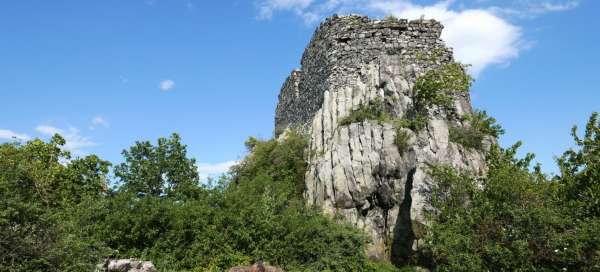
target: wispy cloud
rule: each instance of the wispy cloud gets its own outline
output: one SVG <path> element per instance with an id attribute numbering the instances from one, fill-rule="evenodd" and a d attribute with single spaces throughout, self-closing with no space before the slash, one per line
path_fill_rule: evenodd
<path id="1" fill-rule="evenodd" d="M 18 133 L 13 131 L 4 129 L 0 129 L 0 139 L 17 140 L 22 141 L 26 141 L 30 139 L 32 138 L 26 134 L 22 133 Z"/>
<path id="2" fill-rule="evenodd" d="M 257 3 L 259 19 L 270 19 L 278 12 L 290 12 L 301 18 L 306 24 L 312 24 L 333 13 L 344 14 L 357 12 L 377 17 L 381 17 L 391 14 L 401 18 L 414 19 L 423 17 L 440 21 L 445 25 L 442 36 L 448 45 L 453 48 L 457 59 L 463 63 L 472 65 L 470 72 L 476 76 L 483 70 L 493 65 L 506 66 L 532 43 L 524 40 L 522 28 L 507 20 L 507 17 L 539 16 L 545 13 L 569 10 L 578 6 L 579 1 L 575 0 L 532 0 L 498 1 L 472 1 L 468 6 L 465 1 L 441 0 L 436 3 L 428 5 L 417 5 L 415 1 L 385 0 L 262 0 Z M 505 6 L 493 5 L 498 2 Z"/>
<path id="3" fill-rule="evenodd" d="M 62 136 L 66 141 L 64 149 L 73 153 L 73 155 L 77 155 L 77 156 L 85 154 L 84 149 L 90 147 L 96 146 L 97 144 L 86 137 L 82 136 L 79 130 L 71 126 L 66 129 L 59 128 L 49 125 L 40 125 L 35 128 L 41 134 L 47 136 L 53 136 L 54 134 L 58 134 Z"/>
<path id="4" fill-rule="evenodd" d="M 168 79 L 161 81 L 159 84 L 159 88 L 163 91 L 167 91 L 173 89 L 175 87 L 175 83 L 174 81 L 170 79 Z"/>
<path id="5" fill-rule="evenodd" d="M 184 1 L 178 3 L 182 3 L 183 3 L 188 10 L 193 10 L 195 6 L 192 0 L 182 0 Z M 159 0 L 146 0 L 145 3 L 146 5 L 151 6 L 159 6 Z M 177 4 L 178 4 L 177 2 L 173 1 L 160 1 L 161 2 L 171 3 L 174 2 Z"/>
<path id="6" fill-rule="evenodd" d="M 258 18 L 261 19 L 271 19 L 274 13 L 278 11 L 286 11 L 291 10 L 295 12 L 301 16 L 305 16 L 304 14 L 308 13 L 307 9 L 315 0 L 266 0 L 259 3 L 258 6 L 259 11 Z"/>
<path id="7" fill-rule="evenodd" d="M 99 127 L 108 128 L 110 127 L 110 124 L 104 117 L 100 116 L 96 116 L 91 120 L 91 124 L 89 127 L 90 130 L 94 130 Z"/>
<path id="8" fill-rule="evenodd" d="M 566 1 L 524 1 L 507 5 L 501 6 L 493 6 L 489 7 L 490 11 L 501 16 L 513 17 L 522 18 L 527 18 L 531 19 L 548 13 L 557 12 L 561 12 L 570 10 L 575 8 L 579 6 L 580 1 L 576 0 L 570 0 Z"/>
<path id="9" fill-rule="evenodd" d="M 213 163 L 215 164 L 207 163 L 199 163 L 198 166 L 198 172 L 201 179 L 205 179 L 209 177 L 213 177 L 218 176 L 227 172 L 232 166 L 237 164 L 239 162 L 237 161 L 225 161 L 227 162 Z"/>

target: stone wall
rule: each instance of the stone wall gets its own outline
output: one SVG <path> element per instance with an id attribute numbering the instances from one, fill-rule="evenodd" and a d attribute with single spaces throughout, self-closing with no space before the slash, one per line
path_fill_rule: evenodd
<path id="1" fill-rule="evenodd" d="M 325 91 L 331 88 L 337 88 L 356 84 L 355 74 L 360 72 L 364 65 L 379 61 L 382 55 L 397 55 L 402 64 L 421 64 L 420 70 L 430 68 L 431 64 L 425 64 L 427 59 L 435 57 L 440 62 L 445 62 L 452 59 L 452 53 L 439 38 L 443 27 L 439 22 L 431 20 L 420 20 L 410 21 L 403 19 L 372 20 L 365 16 L 353 15 L 350 16 L 334 16 L 326 19 L 316 30 L 301 60 L 301 70 L 294 70 L 285 82 L 279 96 L 279 103 L 276 110 L 275 125 L 278 132 L 291 125 L 303 128 L 307 128 L 316 112 L 321 108 Z"/>

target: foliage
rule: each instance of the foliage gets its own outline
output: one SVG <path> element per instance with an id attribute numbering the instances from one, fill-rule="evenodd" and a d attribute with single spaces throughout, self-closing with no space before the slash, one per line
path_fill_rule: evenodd
<path id="1" fill-rule="evenodd" d="M 66 142 L 58 135 L 48 142 L 33 140 L 24 144 L 6 143 L 0 145 L 0 271 L 89 271 L 105 257 L 137 257 L 153 261 L 161 271 L 222 271 L 232 266 L 264 260 L 290 271 L 414 271 L 411 267 L 397 269 L 387 264 L 368 261 L 365 255 L 366 236 L 346 223 L 323 215 L 320 211 L 305 205 L 303 201 L 306 139 L 293 132 L 287 132 L 280 139 L 263 141 L 251 138 L 245 143 L 251 153 L 213 186 L 199 185 L 194 160 L 187 157 L 186 149 L 176 134 L 168 139 L 161 138 L 156 147 L 147 142 L 138 142 L 124 154 L 126 161 L 115 169 L 123 186 L 107 190 L 107 176 L 110 164 L 93 155 L 74 159 L 61 148 Z M 487 157 L 488 173 L 483 177 L 477 177 L 446 167 L 431 168 L 435 181 L 431 200 L 434 208 L 428 214 L 430 224 L 415 234 L 425 240 L 421 253 L 435 271 L 600 271 L 600 224 L 598 201 L 600 173 L 600 126 L 598 114 L 593 114 L 581 138 L 572 130 L 577 148 L 569 150 L 558 160 L 561 174 L 549 180 L 536 167 L 532 173 L 529 167 L 533 154 L 521 159 L 516 157 L 518 145 L 505 149 L 494 146 Z M 503 131 L 484 113 L 471 117 L 470 126 L 482 134 L 497 136 Z M 409 139 L 409 133 L 397 133 L 396 143 L 400 149 Z M 395 120 L 400 132 L 403 121 Z"/>
<path id="2" fill-rule="evenodd" d="M 485 111 L 475 111 L 474 114 L 466 116 L 465 119 L 468 123 L 466 127 L 452 126 L 449 129 L 449 133 L 450 141 L 461 144 L 462 146 L 479 150 L 483 150 L 483 141 L 486 136 L 497 138 L 505 132 L 500 125 L 496 124 L 496 120 L 492 117 L 489 117 Z"/>
<path id="3" fill-rule="evenodd" d="M 303 180 L 307 165 L 303 157 L 307 139 L 290 131 L 283 139 L 263 141 L 251 137 L 246 144 L 251 153 L 231 171 L 230 177 L 223 177 L 215 187 L 197 187 L 200 193 L 194 198 L 178 201 L 166 195 L 140 195 L 124 187 L 91 210 L 84 210 L 77 216 L 83 222 L 97 222 L 84 228 L 94 239 L 101 240 L 120 257 L 138 256 L 153 261 L 159 269 L 207 271 L 222 271 L 232 266 L 247 264 L 262 259 L 291 271 L 320 271 L 330 269 L 334 271 L 361 271 L 366 264 L 364 253 L 367 237 L 347 224 L 336 222 L 313 209 L 305 206 L 301 195 L 304 190 Z"/>
<path id="4" fill-rule="evenodd" d="M 600 122 L 598 113 L 593 113 L 585 129 L 585 135 L 581 139 L 577 134 L 577 127 L 572 128 L 572 135 L 579 150 L 568 150 L 558 159 L 558 163 L 561 173 L 560 180 L 564 186 L 564 195 L 566 200 L 576 214 L 582 217 L 600 217 Z"/>
<path id="5" fill-rule="evenodd" d="M 386 48 L 385 52 L 386 52 L 387 55 L 401 55 L 403 50 L 402 48 L 398 47 L 393 47 L 391 48 Z"/>
<path id="6" fill-rule="evenodd" d="M 505 150 L 494 146 L 488 156 L 489 171 L 484 178 L 476 178 L 466 173 L 457 173 L 454 169 L 446 167 L 433 167 L 432 174 L 436 181 L 432 196 L 432 204 L 435 210 L 429 214 L 431 222 L 425 239 L 426 243 L 423 250 L 437 271 L 594 271 L 600 269 L 600 238 L 593 234 L 600 229 L 600 220 L 595 210 L 594 200 L 598 178 L 598 156 L 600 148 L 598 133 L 597 114 L 593 114 L 588 124 L 584 139 L 580 139 L 574 134 L 579 151 L 569 150 L 558 160 L 562 175 L 548 181 L 536 166 L 534 173 L 529 171 L 529 165 L 534 156 L 530 154 L 523 159 L 516 159 L 518 144 Z"/>
<path id="7" fill-rule="evenodd" d="M 399 19 L 395 16 L 391 14 L 389 15 L 387 15 L 384 19 L 384 20 L 389 21 L 398 21 Z"/>
<path id="8" fill-rule="evenodd" d="M 180 143 L 180 136 L 177 134 L 172 134 L 170 138 L 159 138 L 156 146 L 154 146 L 148 141 L 138 141 L 128 150 L 122 151 L 125 161 L 114 168 L 115 176 L 119 178 L 123 185 L 123 189 L 136 194 L 159 196 L 163 195 L 179 199 L 194 198 L 198 194 L 198 190 L 197 186 L 199 181 L 195 160 L 187 158 L 187 153 L 186 146 Z"/>
<path id="9" fill-rule="evenodd" d="M 70 161 L 70 154 L 60 149 L 65 143 L 64 139 L 57 135 L 47 143 L 40 140 L 34 140 L 22 145 L 18 143 L 5 143 L 0 146 L 0 271 L 75 271 L 90 270 L 101 255 L 101 249 L 92 242 L 84 242 L 77 238 L 79 233 L 77 228 L 73 228 L 67 211 L 70 206 L 88 199 L 98 199 L 102 194 L 106 178 L 108 163 L 91 156 Z"/>
<path id="10" fill-rule="evenodd" d="M 380 99 L 370 100 L 366 105 L 361 104 L 358 109 L 351 111 L 349 115 L 339 120 L 339 125 L 343 126 L 364 121 L 365 120 L 376 120 L 381 122 L 385 122 L 390 119 L 389 115 L 382 100 Z"/>
<path id="11" fill-rule="evenodd" d="M 394 122 L 395 127 L 398 128 L 407 128 L 412 130 L 416 132 L 420 131 L 426 127 L 428 121 L 426 116 L 420 115 L 416 115 L 415 117 L 410 119 L 406 118 L 400 119 L 396 119 Z"/>
<path id="12" fill-rule="evenodd" d="M 431 106 L 438 106 L 444 108 L 448 108 L 452 106 L 452 96 L 462 93 L 467 93 L 472 83 L 472 78 L 467 74 L 463 65 L 459 63 L 454 62 L 442 65 L 440 68 L 430 70 L 422 76 L 418 78 L 413 87 L 415 111 L 423 116 Z"/>
<path id="13" fill-rule="evenodd" d="M 396 135 L 394 141 L 394 142 L 398 149 L 401 154 L 405 152 L 408 149 L 409 145 L 410 138 L 410 134 L 398 126 L 396 129 Z"/>
<path id="14" fill-rule="evenodd" d="M 492 117 L 488 116 L 486 111 L 475 110 L 474 114 L 466 116 L 465 118 L 468 122 L 471 128 L 475 130 L 484 135 L 493 136 L 491 137 L 497 138 L 501 135 L 505 133 L 504 129 L 500 125 L 496 123 L 496 119 Z"/>

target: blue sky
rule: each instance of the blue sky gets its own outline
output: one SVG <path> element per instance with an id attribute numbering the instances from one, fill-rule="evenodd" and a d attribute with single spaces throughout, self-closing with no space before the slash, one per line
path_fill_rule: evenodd
<path id="1" fill-rule="evenodd" d="M 68 139 L 67 148 L 77 155 L 94 153 L 115 163 L 122 161 L 120 152 L 138 140 L 154 140 L 174 132 L 180 133 L 192 156 L 198 160 L 201 172 L 205 175 L 221 171 L 245 154 L 243 143 L 248 136 L 271 137 L 278 92 L 286 76 L 298 66 L 303 51 L 319 21 L 327 15 L 355 12 L 380 17 L 391 14 L 401 17 L 418 17 L 437 18 L 445 24 L 444 37 L 454 49 L 458 60 L 473 64 L 472 72 L 477 78 L 472 93 L 474 105 L 487 111 L 498 119 L 508 133 L 501 139 L 504 145 L 524 140 L 523 151 L 534 152 L 546 171 L 555 171 L 553 158 L 573 144 L 568 132 L 573 124 L 583 125 L 592 111 L 600 111 L 600 45 L 599 1 L 489 0 L 451 1 L 331 0 L 279 0 L 233 1 L 166 0 L 44 1 L 22 0 L 0 2 L 0 71 L 2 107 L 0 118 L 0 142 L 16 137 L 24 140 L 39 137 L 46 139 L 53 133 L 60 132 Z"/>

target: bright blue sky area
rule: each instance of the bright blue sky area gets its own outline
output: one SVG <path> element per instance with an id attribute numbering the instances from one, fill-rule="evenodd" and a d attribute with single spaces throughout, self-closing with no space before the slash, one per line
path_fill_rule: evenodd
<path id="1" fill-rule="evenodd" d="M 218 172 L 224 162 L 240 159 L 245 153 L 243 142 L 249 136 L 268 138 L 272 135 L 274 112 L 280 87 L 291 70 L 298 67 L 301 55 L 319 19 L 334 12 L 358 11 L 376 16 L 439 5 L 439 1 L 342 0 L 338 6 L 327 6 L 325 1 L 297 0 L 242 1 L 129 0 L 85 1 L 41 1 L 24 0 L 0 2 L 0 95 L 2 102 L 0 121 L 0 142 L 13 135 L 21 138 L 46 137 L 53 132 L 63 132 L 71 142 L 70 148 L 77 154 L 94 153 L 113 162 L 121 162 L 120 152 L 138 140 L 154 140 L 174 132 L 180 133 L 192 156 L 202 163 L 204 173 Z M 553 158 L 572 144 L 568 131 L 573 124 L 584 124 L 591 112 L 600 110 L 600 52 L 599 23 L 600 5 L 599 1 L 525 1 L 509 1 L 476 0 L 444 2 L 443 11 L 459 13 L 468 10 L 482 10 L 521 30 L 510 54 L 498 59 L 496 63 L 482 65 L 473 89 L 473 102 L 476 107 L 485 109 L 499 120 L 508 133 L 501 140 L 506 145 L 520 139 L 525 142 L 523 151 L 535 152 L 547 171 L 554 171 Z"/>

